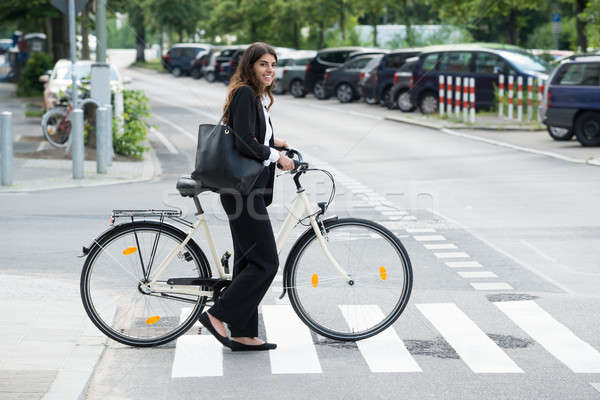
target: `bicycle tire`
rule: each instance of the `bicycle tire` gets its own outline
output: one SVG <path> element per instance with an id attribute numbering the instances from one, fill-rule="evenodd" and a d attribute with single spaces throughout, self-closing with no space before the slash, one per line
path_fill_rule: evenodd
<path id="1" fill-rule="evenodd" d="M 42 131 L 45 138 L 52 146 L 59 148 L 66 147 L 68 143 L 68 141 L 71 131 L 71 122 L 67 120 L 63 122 L 67 115 L 67 111 L 66 107 L 54 107 L 45 113 L 42 119 Z"/>
<path id="2" fill-rule="evenodd" d="M 129 303 L 119 304 L 119 297 L 115 297 L 115 305 L 106 300 L 113 291 L 116 295 L 118 287 L 111 283 L 114 278 L 113 270 L 127 272 L 125 264 L 142 263 L 136 260 L 145 257 L 140 247 L 146 245 L 146 233 L 155 238 L 160 231 L 156 247 L 167 237 L 173 246 L 182 242 L 187 235 L 179 229 L 168 224 L 155 221 L 136 221 L 115 226 L 96 239 L 90 248 L 81 273 L 80 292 L 84 308 L 90 319 L 99 330 L 112 339 L 123 344 L 138 347 L 158 346 L 172 341 L 190 329 L 201 313 L 207 300 L 205 296 L 190 296 L 184 297 L 191 307 L 176 308 L 170 306 L 184 301 L 153 295 L 144 294 L 140 288 L 134 284 L 133 279 L 138 279 L 135 267 L 127 274 L 134 278 L 128 278 L 130 282 L 125 282 L 125 292 L 137 294 Z M 167 274 L 166 278 L 183 277 L 205 278 L 210 276 L 210 267 L 205 255 L 195 242 L 190 239 L 185 247 L 169 265 L 161 277 Z M 175 274 L 173 265 L 176 261 L 185 266 L 185 270 L 196 271 L 193 276 L 167 276 L 171 268 Z M 120 250 L 120 246 L 129 244 L 139 250 L 132 253 L 135 258 L 126 258 L 111 250 Z M 133 315 L 140 304 L 137 300 L 145 298 L 144 315 L 127 320 L 124 316 Z M 169 246 L 165 251 L 157 250 L 155 254 L 156 266 L 173 247 Z M 131 333 L 137 331 L 147 333 L 145 337 L 136 336 Z M 151 310 L 147 306 L 151 297 L 153 306 Z M 189 269 L 182 259 L 187 263 L 193 262 L 193 266 Z M 135 240 L 129 238 L 121 239 L 133 233 Z M 112 270 L 110 265 L 105 266 L 105 261 L 111 260 Z M 95 276 L 95 268 L 99 268 L 100 272 Z M 167 326 L 176 324 L 172 329 Z M 154 312 L 159 310 L 163 315 Z"/>
<path id="3" fill-rule="evenodd" d="M 365 328 L 351 327 L 349 321 L 357 319 L 347 314 L 354 310 L 359 313 L 374 309 L 371 301 L 363 304 L 361 296 L 355 289 L 368 286 L 370 277 L 351 273 L 354 283 L 348 284 L 329 263 L 328 267 L 333 273 L 335 281 L 317 275 L 317 282 L 311 277 L 312 290 L 306 282 L 313 268 L 316 270 L 324 264 L 318 257 L 314 258 L 315 263 L 310 268 L 298 267 L 310 245 L 319 243 L 313 230 L 309 228 L 295 243 L 286 262 L 284 277 L 284 284 L 287 289 L 291 304 L 298 317 L 312 330 L 322 336 L 341 341 L 352 341 L 361 340 L 378 334 L 393 324 L 403 312 L 410 298 L 413 278 L 412 268 L 408 254 L 399 239 L 385 227 L 372 221 L 354 218 L 339 219 L 326 221 L 323 224 L 329 242 L 327 246 L 339 263 L 341 253 L 350 258 L 350 248 L 347 254 L 338 252 L 341 246 L 333 245 L 337 238 L 341 228 L 354 228 L 358 230 L 367 230 L 371 239 L 383 239 L 383 242 L 376 242 L 378 259 L 370 265 L 375 267 L 374 274 L 379 270 L 381 282 L 371 281 L 376 289 L 393 289 L 393 285 L 386 287 L 385 281 L 392 278 L 396 279 L 398 271 L 402 276 L 401 292 L 395 294 L 398 299 L 392 299 L 392 306 L 387 306 L 382 310 L 383 318 Z M 341 282 L 351 288 L 347 292 L 354 290 L 354 293 L 343 300 L 356 300 L 359 304 L 327 304 L 328 298 L 335 289 L 334 285 Z M 400 262 L 399 268 L 392 268 L 392 263 L 387 264 L 389 269 L 382 271 L 379 261 L 390 261 L 397 257 Z M 332 312 L 333 317 L 327 324 L 323 322 L 321 315 L 328 310 Z M 396 254 L 386 254 L 382 257 L 381 252 L 386 253 L 393 249 Z M 372 319 L 374 314 L 370 312 L 365 317 Z M 350 261 L 346 264 L 341 263 L 343 267 L 349 267 Z M 324 288 L 317 293 L 316 287 Z M 385 243 L 389 247 L 381 247 Z M 375 308 L 375 314 L 380 313 Z M 350 237 L 348 242 L 354 240 Z"/>

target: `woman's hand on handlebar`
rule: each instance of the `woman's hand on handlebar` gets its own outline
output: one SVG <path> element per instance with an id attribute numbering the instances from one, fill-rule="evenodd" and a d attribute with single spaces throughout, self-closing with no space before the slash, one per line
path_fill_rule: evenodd
<path id="1" fill-rule="evenodd" d="M 295 164 L 293 160 L 286 156 L 284 152 L 280 151 L 280 157 L 278 161 L 278 165 L 282 170 L 289 171 L 294 169 L 295 168 Z"/>
<path id="2" fill-rule="evenodd" d="M 283 148 L 287 149 L 288 147 L 288 146 L 287 142 L 283 139 L 274 138 L 274 146 L 278 148 Z"/>

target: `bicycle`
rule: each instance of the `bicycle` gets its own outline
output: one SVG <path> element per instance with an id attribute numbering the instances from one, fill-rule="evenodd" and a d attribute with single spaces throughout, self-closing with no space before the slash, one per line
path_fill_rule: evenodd
<path id="1" fill-rule="evenodd" d="M 82 270 L 80 288 L 83 305 L 90 319 L 107 336 L 123 344 L 140 347 L 162 345 L 182 335 L 196 322 L 205 305 L 221 296 L 231 281 L 228 261 L 232 253 L 228 251 L 219 259 L 198 195 L 210 190 L 188 177 L 180 177 L 176 186 L 182 197 L 191 197 L 195 203 L 197 220 L 193 222 L 183 219 L 181 210 L 113 210 L 110 228 L 82 250 L 86 259 Z M 279 299 L 288 294 L 291 305 L 300 319 L 313 331 L 328 338 L 343 341 L 361 340 L 377 334 L 393 324 L 405 309 L 411 295 L 413 275 L 409 256 L 399 239 L 385 227 L 373 221 L 355 218 L 323 217 L 335 194 L 335 180 L 329 171 L 309 167 L 298 150 L 286 149 L 288 157 L 294 158 L 295 168 L 290 172 L 296 187 L 296 197 L 276 237 L 278 254 L 296 225 L 301 224 L 308 227 L 299 237 L 288 254 L 283 271 L 283 289 Z M 300 181 L 302 175 L 313 171 L 323 172 L 332 180 L 331 193 L 327 202 L 312 203 Z M 206 255 L 192 237 L 201 225 L 218 274 L 213 275 Z M 184 225 L 190 230 L 186 233 L 165 219 Z M 119 218 L 127 218 L 128 222 L 114 224 Z"/>
<path id="2" fill-rule="evenodd" d="M 73 104 L 71 100 L 70 91 L 67 91 L 60 99 L 58 104 L 46 112 L 43 116 L 41 125 L 44 136 L 52 146 L 59 148 L 68 146 L 71 130 L 71 126 L 70 115 L 73 109 Z M 95 105 L 97 108 L 98 104 L 94 99 L 89 97 L 90 93 L 87 87 L 79 86 L 80 93 L 82 93 L 81 99 L 78 99 L 78 107 L 84 110 L 84 117 L 86 121 L 89 117 L 93 115 L 94 110 L 86 105 Z"/>

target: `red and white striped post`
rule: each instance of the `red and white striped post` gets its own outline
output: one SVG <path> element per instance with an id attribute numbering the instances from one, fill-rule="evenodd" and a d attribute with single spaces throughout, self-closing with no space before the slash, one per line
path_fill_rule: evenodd
<path id="1" fill-rule="evenodd" d="M 445 91 L 444 76 L 440 74 L 439 79 L 439 108 L 440 117 L 444 117 L 445 96 L 444 98 Z"/>
<path id="2" fill-rule="evenodd" d="M 469 99 L 468 100 L 469 92 L 469 79 L 465 77 L 463 84 L 463 93 L 462 97 L 463 103 L 462 107 L 463 109 L 463 122 L 467 122 L 468 121 Z"/>
<path id="3" fill-rule="evenodd" d="M 517 118 L 519 122 L 522 122 L 523 116 L 523 103 L 522 99 L 523 85 L 523 77 L 518 75 L 517 80 Z"/>
<path id="4" fill-rule="evenodd" d="M 514 76 L 509 74 L 508 79 L 508 114 L 507 112 L 508 119 L 512 119 L 513 117 L 513 100 L 514 80 Z"/>
<path id="5" fill-rule="evenodd" d="M 531 76 L 527 77 L 527 121 L 531 121 L 532 120 L 533 104 L 533 92 L 532 94 L 533 86 L 533 79 Z"/>
<path id="6" fill-rule="evenodd" d="M 455 92 L 455 115 L 458 120 L 460 117 L 461 95 L 461 77 L 456 77 Z"/>
<path id="7" fill-rule="evenodd" d="M 452 76 L 447 76 L 446 79 L 446 93 L 447 113 L 448 117 L 450 117 L 452 113 Z"/>
<path id="8" fill-rule="evenodd" d="M 537 112 L 538 116 L 538 122 L 542 123 L 541 122 L 541 116 L 540 109 L 539 109 L 542 103 L 543 96 L 544 92 L 544 82 L 541 78 L 537 78 L 538 94 L 538 108 Z"/>
<path id="9" fill-rule="evenodd" d="M 500 73 L 499 77 L 498 94 L 498 115 L 499 117 L 503 117 L 504 100 L 504 75 Z"/>
<path id="10" fill-rule="evenodd" d="M 470 85 L 469 83 L 470 89 L 470 122 L 475 124 L 475 80 L 474 78 L 470 78 Z"/>

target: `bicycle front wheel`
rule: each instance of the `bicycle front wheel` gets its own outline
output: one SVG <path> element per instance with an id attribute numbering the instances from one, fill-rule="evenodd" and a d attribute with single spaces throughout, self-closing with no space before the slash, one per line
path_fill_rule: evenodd
<path id="1" fill-rule="evenodd" d="M 67 109 L 64 107 L 55 107 L 44 114 L 42 121 L 42 130 L 44 135 L 50 144 L 56 147 L 66 147 L 71 131 L 71 121 L 67 119 Z"/>
<path id="2" fill-rule="evenodd" d="M 91 320 L 104 334 L 121 343 L 137 347 L 155 346 L 169 342 L 185 332 L 194 324 L 206 301 L 206 297 L 188 294 L 158 293 L 147 292 L 142 285 L 154 276 L 159 265 L 176 246 L 183 242 L 186 236 L 182 231 L 170 225 L 153 221 L 145 221 L 120 224 L 94 241 L 82 270 L 80 291 L 84 307 Z M 157 278 L 157 282 L 165 283 L 169 278 L 207 278 L 211 275 L 208 262 L 204 254 L 194 241 L 190 240 Z"/>
<path id="3" fill-rule="evenodd" d="M 324 238 L 326 247 L 335 260 L 349 276 L 349 281 L 336 269 L 327 256 L 314 232 L 310 230 L 302 236 L 291 251 L 286 266 L 285 284 L 288 289 L 290 301 L 295 311 L 303 322 L 316 333 L 332 339 L 345 341 L 365 339 L 382 331 L 395 322 L 408 303 L 412 286 L 412 269 L 408 254 L 398 238 L 382 225 L 367 220 L 348 218 L 325 222 Z"/>

